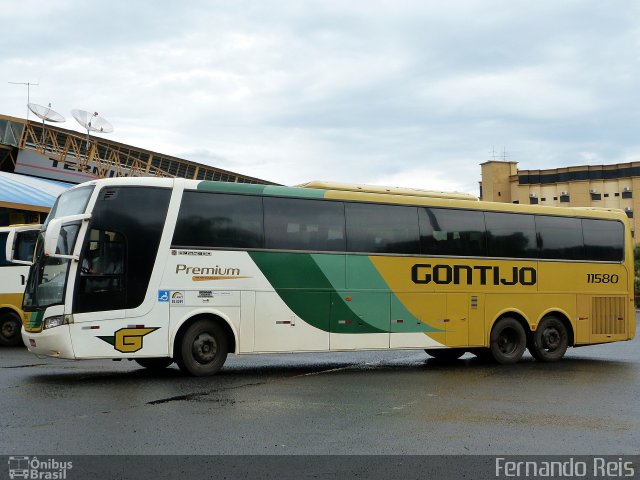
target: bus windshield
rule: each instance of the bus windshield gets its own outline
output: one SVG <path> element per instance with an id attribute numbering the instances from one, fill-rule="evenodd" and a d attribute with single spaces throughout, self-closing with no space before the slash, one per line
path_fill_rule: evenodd
<path id="1" fill-rule="evenodd" d="M 86 186 L 88 187 L 75 188 L 62 193 L 57 199 L 45 222 L 44 226 L 45 230 L 51 219 L 83 213 L 85 210 L 89 199 L 93 190 L 94 186 Z"/>
<path id="2" fill-rule="evenodd" d="M 42 232 L 38 237 L 34 257 L 34 262 L 31 268 L 23 302 L 24 311 L 32 311 L 41 310 L 49 306 L 63 303 L 66 282 L 70 265 L 71 259 L 52 258 L 44 255 L 44 235 Z M 51 219 L 77 214 L 84 212 L 93 189 L 93 186 L 70 190 L 60 195 L 57 200 L 45 223 L 46 226 Z M 80 225 L 80 221 L 62 226 L 56 253 L 64 255 L 72 255 Z"/>

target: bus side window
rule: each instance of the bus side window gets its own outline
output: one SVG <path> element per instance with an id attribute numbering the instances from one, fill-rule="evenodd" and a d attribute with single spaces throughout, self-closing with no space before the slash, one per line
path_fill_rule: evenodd
<path id="1" fill-rule="evenodd" d="M 122 290 L 122 276 L 124 272 L 125 256 L 124 239 L 121 233 L 92 229 L 83 259 L 81 269 L 82 282 L 80 288 L 80 293 L 102 293 Z"/>
<path id="2" fill-rule="evenodd" d="M 417 207 L 393 205 L 346 203 L 347 251 L 352 252 L 398 254 L 416 254 L 420 252 Z"/>
<path id="3" fill-rule="evenodd" d="M 0 233 L 0 266 L 6 266 L 11 264 L 6 260 L 5 252 L 8 233 L 2 232 L 4 233 Z"/>
<path id="4" fill-rule="evenodd" d="M 428 255 L 486 256 L 485 227 L 483 211 L 470 211 L 442 208 L 432 208 L 426 207 L 419 209 L 421 252 Z"/>

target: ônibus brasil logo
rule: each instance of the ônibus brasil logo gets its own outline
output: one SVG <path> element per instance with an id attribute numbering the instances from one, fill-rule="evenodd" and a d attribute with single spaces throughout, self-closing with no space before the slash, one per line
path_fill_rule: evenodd
<path id="1" fill-rule="evenodd" d="M 9 476 L 11 480 L 19 478 L 38 480 L 63 480 L 67 479 L 67 471 L 73 468 L 72 461 L 60 461 L 50 458 L 45 460 L 41 460 L 34 456 L 33 458 L 26 456 L 10 456 L 8 461 L 9 469 Z"/>

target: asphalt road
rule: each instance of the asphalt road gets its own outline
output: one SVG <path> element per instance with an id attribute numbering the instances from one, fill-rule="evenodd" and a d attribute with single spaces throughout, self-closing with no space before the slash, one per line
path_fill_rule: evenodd
<path id="1" fill-rule="evenodd" d="M 640 340 L 630 342 L 571 349 L 564 360 L 556 364 L 539 364 L 527 355 L 518 365 L 504 366 L 482 363 L 469 354 L 453 364 L 441 365 L 420 351 L 372 352 L 229 357 L 220 375 L 208 378 L 184 377 L 175 366 L 154 375 L 133 362 L 89 361 L 79 362 L 38 358 L 20 348 L 0 348 L 0 455 L 69 454 L 489 454 L 627 455 L 640 453 Z"/>

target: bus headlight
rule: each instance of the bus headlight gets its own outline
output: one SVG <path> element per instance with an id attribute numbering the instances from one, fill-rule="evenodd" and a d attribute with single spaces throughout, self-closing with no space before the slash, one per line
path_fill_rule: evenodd
<path id="1" fill-rule="evenodd" d="M 56 315 L 58 316 L 53 316 L 49 317 L 44 320 L 43 329 L 48 329 L 63 325 L 68 324 L 69 322 L 66 316 L 62 315 Z"/>

